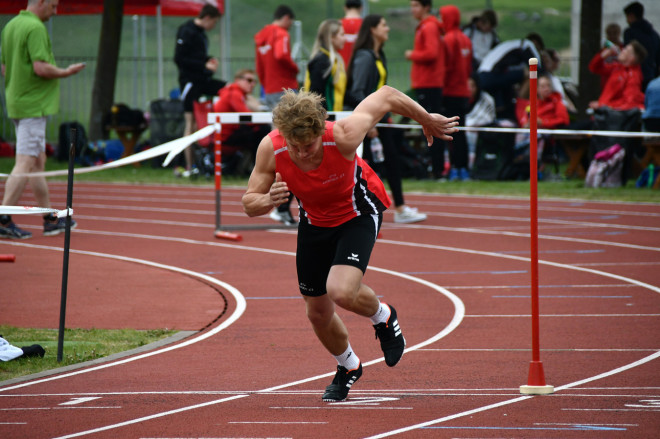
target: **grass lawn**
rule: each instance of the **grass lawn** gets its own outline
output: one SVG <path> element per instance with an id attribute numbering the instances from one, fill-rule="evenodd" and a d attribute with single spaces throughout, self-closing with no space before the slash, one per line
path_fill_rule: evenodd
<path id="1" fill-rule="evenodd" d="M 58 330 L 54 329 L 42 329 L 22 328 L 0 325 L 0 334 L 11 344 L 19 348 L 36 344 L 41 345 L 46 351 L 44 358 L 36 357 L 28 358 L 22 357 L 6 362 L 0 362 L 0 382 L 11 379 L 60 367 L 97 359 L 121 352 L 140 347 L 172 335 L 177 331 L 163 329 L 159 330 L 140 331 L 127 329 L 115 330 L 85 329 L 66 329 L 64 334 L 63 355 L 62 362 L 57 362 Z"/>

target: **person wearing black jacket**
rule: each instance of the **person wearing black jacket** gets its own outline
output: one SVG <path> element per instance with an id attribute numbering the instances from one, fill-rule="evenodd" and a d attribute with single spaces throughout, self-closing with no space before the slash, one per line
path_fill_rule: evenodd
<path id="1" fill-rule="evenodd" d="M 344 47 L 345 36 L 341 21 L 333 19 L 327 19 L 320 24 L 312 51 L 311 59 L 307 66 L 304 88 L 309 91 L 316 93 L 324 98 L 323 105 L 328 111 L 342 111 L 346 85 L 346 75 L 344 63 L 339 51 Z"/>
<path id="2" fill-rule="evenodd" d="M 200 96 L 207 95 L 215 96 L 226 83 L 225 81 L 214 79 L 213 75 L 219 66 L 218 60 L 208 55 L 208 47 L 209 43 L 206 31 L 212 30 L 221 16 L 220 11 L 214 6 L 207 4 L 202 7 L 198 17 L 184 23 L 178 28 L 174 59 L 179 71 L 179 79 L 181 98 L 183 102 L 185 123 L 184 135 L 188 135 L 194 132 L 195 126 L 193 114 L 193 104 Z M 186 166 L 186 172 L 182 175 L 189 176 L 192 167 L 193 157 L 191 148 L 186 148 L 185 152 Z"/>
<path id="3" fill-rule="evenodd" d="M 638 2 L 633 2 L 626 6 L 623 11 L 629 26 L 624 32 L 623 45 L 628 45 L 631 41 L 635 40 L 642 44 L 647 51 L 648 55 L 641 65 L 643 77 L 642 86 L 642 91 L 645 90 L 649 82 L 660 74 L 660 36 L 654 28 L 652 24 L 644 18 L 644 6 Z"/>
<path id="4" fill-rule="evenodd" d="M 344 104 L 345 110 L 352 110 L 369 95 L 386 84 L 387 74 L 386 59 L 383 50 L 383 45 L 388 38 L 389 28 L 384 18 L 379 15 L 373 14 L 365 17 L 357 37 L 348 71 L 348 79 Z M 399 223 L 411 223 L 425 220 L 427 216 L 416 209 L 408 207 L 404 201 L 398 151 L 393 128 L 385 127 L 377 128 L 373 127 L 363 141 L 364 149 L 363 153 L 366 160 L 377 165 L 378 161 L 383 160 L 386 178 L 391 190 L 395 207 L 394 222 Z M 382 145 L 382 159 L 372 156 L 372 144 L 379 140 Z M 388 112 L 379 123 L 391 123 L 391 116 Z"/>

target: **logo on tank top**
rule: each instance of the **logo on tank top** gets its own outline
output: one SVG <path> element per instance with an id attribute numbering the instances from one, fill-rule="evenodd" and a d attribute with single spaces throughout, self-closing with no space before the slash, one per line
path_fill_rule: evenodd
<path id="1" fill-rule="evenodd" d="M 323 185 L 334 182 L 343 178 L 345 174 L 343 173 L 339 174 L 332 174 L 326 179 L 322 182 Z"/>

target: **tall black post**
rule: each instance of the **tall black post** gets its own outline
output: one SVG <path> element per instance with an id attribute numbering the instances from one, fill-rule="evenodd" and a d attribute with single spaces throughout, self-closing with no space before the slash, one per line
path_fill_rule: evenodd
<path id="1" fill-rule="evenodd" d="M 61 291 L 60 317 L 58 338 L 57 361 L 61 363 L 63 356 L 63 349 L 65 325 L 66 307 L 68 280 L 69 252 L 70 246 L 71 221 L 73 184 L 73 175 L 75 156 L 75 151 L 77 140 L 77 129 L 72 127 L 70 131 L 70 145 L 68 171 L 67 198 L 66 206 L 67 210 L 65 234 L 63 258 L 62 286 Z"/>
<path id="2" fill-rule="evenodd" d="M 590 72 L 589 65 L 591 58 L 601 50 L 601 43 L 602 35 L 601 31 L 603 0 L 582 0 L 580 19 L 580 40 L 579 63 L 579 92 L 576 104 L 579 112 L 579 117 L 583 118 L 587 117 L 585 111 L 588 107 L 590 101 L 597 100 L 600 93 L 600 83 L 598 77 Z"/>

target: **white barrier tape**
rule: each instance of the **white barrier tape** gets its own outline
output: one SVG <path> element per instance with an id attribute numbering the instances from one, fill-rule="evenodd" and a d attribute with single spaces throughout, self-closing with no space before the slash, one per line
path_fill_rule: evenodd
<path id="1" fill-rule="evenodd" d="M 209 124 L 215 124 L 218 116 L 221 123 L 229 123 L 233 124 L 242 123 L 267 124 L 272 123 L 272 113 L 268 112 L 244 112 L 240 113 L 209 113 L 207 119 Z M 562 135 L 596 136 L 617 137 L 660 137 L 660 133 L 656 132 L 636 132 L 614 131 L 588 130 L 547 129 L 537 129 L 538 134 Z M 497 127 L 470 127 L 458 126 L 460 131 L 487 132 L 518 133 L 529 134 L 529 128 Z M 422 129 L 422 125 L 412 124 L 388 124 L 378 123 L 375 127 L 385 127 L 403 129 Z M 339 120 L 347 117 L 353 112 L 347 111 L 340 112 L 327 112 L 331 120 Z"/>
<path id="2" fill-rule="evenodd" d="M 33 207 L 29 206 L 0 206 L 0 214 L 12 215 L 33 214 L 43 214 L 54 213 L 59 218 L 73 215 L 73 209 L 69 208 L 62 210 L 55 209 L 49 208 Z"/>
<path id="3" fill-rule="evenodd" d="M 191 144 L 194 142 L 205 138 L 212 134 L 215 130 L 215 126 L 209 125 L 194 133 L 189 136 L 169 142 L 164 145 L 170 144 L 170 150 L 166 158 L 163 162 L 162 166 L 165 167 L 174 159 L 174 157 L 184 150 Z M 183 142 L 180 141 L 184 139 L 188 139 L 187 141 Z"/>
<path id="4" fill-rule="evenodd" d="M 177 154 L 191 144 L 212 134 L 214 130 L 214 126 L 207 126 L 188 136 L 173 140 L 149 149 L 118 160 L 101 165 L 74 169 L 74 174 L 81 174 L 119 167 L 126 165 L 135 163 L 162 155 L 175 150 Z M 68 170 L 58 170 L 56 171 L 50 171 L 26 174 L 13 174 L 16 176 L 27 176 L 32 177 L 39 176 L 48 177 L 68 175 Z M 10 175 L 0 173 L 0 177 L 7 177 Z M 162 166 L 168 166 L 164 162 Z"/>
<path id="5" fill-rule="evenodd" d="M 272 112 L 257 112 L 253 113 L 208 113 L 209 125 L 188 136 L 173 140 L 149 149 L 115 161 L 100 165 L 74 169 L 73 174 L 81 174 L 119 167 L 149 159 L 168 153 L 163 163 L 163 167 L 167 166 L 173 158 L 191 144 L 212 134 L 216 129 L 216 117 L 220 117 L 221 123 L 244 123 L 267 124 L 272 123 Z M 648 137 L 660 137 L 660 132 L 636 132 L 614 131 L 550 129 L 537 129 L 538 134 L 576 136 L 637 137 L 643 138 Z M 520 128 L 492 127 L 459 127 L 462 131 L 485 132 L 519 133 L 528 134 L 530 129 Z M 25 176 L 34 177 L 38 176 L 49 177 L 68 175 L 68 170 L 58 170 L 24 174 L 12 174 L 16 176 Z M 386 127 L 404 129 L 421 129 L 422 125 L 408 124 L 384 124 L 378 123 L 376 127 Z M 348 117 L 352 112 L 346 111 L 342 112 L 328 112 L 332 120 L 338 120 Z M 0 173 L 0 177 L 8 178 L 10 174 Z"/>

